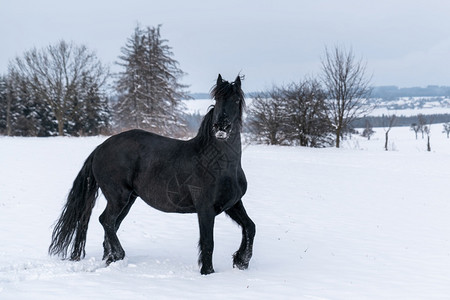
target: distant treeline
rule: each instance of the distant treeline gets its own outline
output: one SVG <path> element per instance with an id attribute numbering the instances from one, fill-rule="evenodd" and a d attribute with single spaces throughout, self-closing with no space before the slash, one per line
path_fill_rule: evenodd
<path id="1" fill-rule="evenodd" d="M 361 118 L 352 122 L 351 126 L 354 128 L 366 128 L 366 122 L 369 121 L 372 127 L 386 127 L 388 123 L 389 116 L 366 116 L 368 117 Z M 445 123 L 450 122 L 450 114 L 434 114 L 432 115 L 422 115 L 422 116 L 428 124 Z M 414 116 L 404 116 L 400 115 L 396 117 L 394 126 L 410 126 L 414 123 L 419 123 L 419 119 L 418 115 Z"/>
<path id="2" fill-rule="evenodd" d="M 377 86 L 373 88 L 371 95 L 372 98 L 381 98 L 387 100 L 394 100 L 399 97 L 429 97 L 450 96 L 450 86 L 442 86 L 430 85 L 426 87 L 418 87 L 400 88 L 396 86 Z M 207 99 L 210 97 L 208 93 L 194 93 L 189 95 L 194 99 Z M 254 97 L 258 93 L 250 92 L 245 95 L 250 98 Z"/>
<path id="3" fill-rule="evenodd" d="M 186 100 L 193 99 L 210 99 L 211 97 L 209 93 L 191 93 L 185 98 Z M 253 98 L 259 95 L 261 93 L 259 92 L 248 92 L 250 93 L 245 93 L 245 97 L 248 98 Z"/>

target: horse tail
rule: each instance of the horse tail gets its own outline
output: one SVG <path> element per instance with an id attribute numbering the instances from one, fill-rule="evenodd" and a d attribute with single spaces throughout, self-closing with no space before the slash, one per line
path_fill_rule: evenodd
<path id="1" fill-rule="evenodd" d="M 79 260 L 85 256 L 85 250 L 86 238 L 89 220 L 98 195 L 98 185 L 93 173 L 92 166 L 95 152 L 95 149 L 86 160 L 73 183 L 72 189 L 70 191 L 60 217 L 53 230 L 52 237 L 52 241 L 49 247 L 49 254 L 62 256 L 65 260 L 67 257 L 68 248 L 71 246 L 70 260 Z"/>

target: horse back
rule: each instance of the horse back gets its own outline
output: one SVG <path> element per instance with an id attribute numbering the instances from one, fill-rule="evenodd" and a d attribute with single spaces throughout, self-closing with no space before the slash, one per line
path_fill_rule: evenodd
<path id="1" fill-rule="evenodd" d="M 141 130 L 130 130 L 111 137 L 98 147 L 95 151 L 95 160 L 93 166 L 95 176 L 102 190 L 110 188 L 127 190 L 137 195 L 154 208 L 167 212 L 195 212 L 192 199 L 189 192 L 180 191 L 187 179 L 187 175 L 192 172 L 191 164 L 189 158 L 194 152 L 188 142 L 165 137 L 149 132 Z"/>

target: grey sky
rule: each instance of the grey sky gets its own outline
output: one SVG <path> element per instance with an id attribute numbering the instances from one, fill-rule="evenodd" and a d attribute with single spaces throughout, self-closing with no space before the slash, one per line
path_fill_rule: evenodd
<path id="1" fill-rule="evenodd" d="M 345 0 L 296 0 L 260 1 L 230 0 L 223 1 L 129 0 L 125 1 L 109 0 L 81 0 L 73 1 L 51 0 L 0 0 L 0 73 L 6 73 L 8 61 L 34 47 L 42 47 L 55 43 L 60 39 L 86 45 L 97 53 L 98 57 L 113 68 L 122 47 L 138 22 L 143 26 L 155 26 L 162 23 L 162 35 L 169 43 L 182 70 L 189 74 L 182 81 L 191 85 L 190 92 L 208 92 L 219 72 L 227 79 L 232 80 L 240 72 L 246 75 L 243 87 L 247 91 L 263 90 L 272 86 L 302 79 L 306 75 L 317 75 L 320 71 L 320 59 L 326 46 L 332 47 L 338 45 L 353 49 L 354 53 L 367 61 L 369 73 L 373 74 L 373 85 L 424 86 L 431 84 L 450 85 L 450 1 L 444 0 L 410 1 L 396 0 L 359 1 Z"/>

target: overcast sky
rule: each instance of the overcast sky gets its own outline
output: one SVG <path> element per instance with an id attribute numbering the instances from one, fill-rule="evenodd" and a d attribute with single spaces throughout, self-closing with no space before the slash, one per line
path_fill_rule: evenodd
<path id="1" fill-rule="evenodd" d="M 74 1 L 52 0 L 0 0 L 0 73 L 6 73 L 9 60 L 34 47 L 41 48 L 57 42 L 62 39 L 85 45 L 94 50 L 102 61 L 117 70 L 114 64 L 120 51 L 138 23 L 142 26 L 155 26 L 162 23 L 161 36 L 168 40 L 181 69 L 188 74 L 182 82 L 190 85 L 190 92 L 208 92 L 220 72 L 225 79 L 232 80 L 240 72 L 246 76 L 243 86 L 246 92 L 268 89 L 274 84 L 283 84 L 300 80 L 307 75 L 317 75 L 320 71 L 320 62 L 325 46 L 332 47 L 336 45 L 353 49 L 354 53 L 365 60 L 374 85 L 397 85 L 401 87 L 436 85 L 450 85 L 450 1 L 384 0 L 285 0 L 270 1 L 264 0 L 228 0 L 220 1 L 180 0 L 125 0 L 78 0 Z"/>

